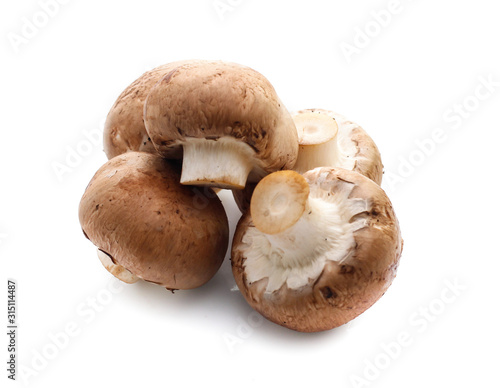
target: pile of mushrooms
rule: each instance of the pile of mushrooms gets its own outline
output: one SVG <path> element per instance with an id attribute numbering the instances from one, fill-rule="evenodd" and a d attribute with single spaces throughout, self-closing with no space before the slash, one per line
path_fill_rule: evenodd
<path id="1" fill-rule="evenodd" d="M 228 62 L 192 60 L 170 63 L 145 73 L 122 92 L 108 114 L 104 131 L 104 150 L 109 160 L 95 173 L 80 202 L 79 217 L 84 235 L 96 245 L 100 262 L 114 276 L 129 284 L 141 279 L 172 290 L 196 288 L 208 282 L 221 266 L 227 250 L 229 237 L 228 221 L 223 205 L 213 190 L 229 189 L 243 214 L 233 237 L 231 252 L 232 271 L 239 289 L 249 305 L 271 321 L 296 331 L 313 332 L 331 329 L 352 320 L 376 302 L 387 290 L 395 276 L 402 250 L 402 241 L 398 222 L 390 201 L 380 186 L 383 170 L 380 154 L 374 142 L 360 126 L 331 111 L 319 109 L 304 110 L 290 114 L 267 79 L 251 68 Z"/>

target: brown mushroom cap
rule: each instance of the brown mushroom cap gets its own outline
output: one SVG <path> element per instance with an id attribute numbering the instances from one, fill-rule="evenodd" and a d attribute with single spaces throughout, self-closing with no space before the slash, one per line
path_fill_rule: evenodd
<path id="1" fill-rule="evenodd" d="M 207 191 L 194 187 L 183 186 L 179 182 L 179 174 L 169 162 L 156 155 L 139 152 L 129 152 L 111 159 L 100 168 L 90 182 L 80 202 L 79 218 L 84 233 L 113 263 L 101 260 L 108 270 L 121 279 L 120 271 L 110 270 L 113 264 L 144 280 L 158 284 L 169 289 L 188 289 L 200 286 L 212 278 L 223 261 L 228 243 L 228 221 L 222 204 L 216 194 L 206 195 Z"/>
<path id="2" fill-rule="evenodd" d="M 247 301 L 254 309 L 273 322 L 291 329 L 304 332 L 313 332 L 331 329 L 351 320 L 366 310 L 384 294 L 395 277 L 402 249 L 402 242 L 399 225 L 390 201 L 383 190 L 373 181 L 358 173 L 337 168 L 318 168 L 303 174 L 310 186 L 309 206 L 298 223 L 278 235 L 268 235 L 255 228 L 250 211 L 241 218 L 234 235 L 232 251 L 232 266 L 237 285 Z"/>
<path id="3" fill-rule="evenodd" d="M 104 146 L 104 151 L 109 159 L 129 151 L 141 151 L 146 152 L 157 153 L 146 131 L 143 118 L 144 104 L 145 100 L 151 89 L 159 80 L 173 69 L 182 64 L 195 61 L 179 61 L 160 66 L 152 70 L 146 72 L 123 91 L 118 98 L 109 112 L 105 123 L 103 136 Z"/>
<path id="4" fill-rule="evenodd" d="M 232 190 L 232 194 L 235 202 L 240 211 L 244 214 L 246 212 L 250 209 L 250 205 L 252 196 L 256 186 L 259 182 L 248 182 L 244 189 L 240 190 Z"/>
<path id="5" fill-rule="evenodd" d="M 298 150 L 297 134 L 293 120 L 267 79 L 255 70 L 236 64 L 217 61 L 201 61 L 196 63 L 188 63 L 178 66 L 161 79 L 150 92 L 145 105 L 144 118 L 148 134 L 161 155 L 168 158 L 179 157 L 179 148 L 184 150 L 181 182 L 185 184 L 198 184 L 215 186 L 223 188 L 244 188 L 249 173 L 251 181 L 282 168 L 291 168 L 295 162 Z"/>
<path id="6" fill-rule="evenodd" d="M 383 166 L 380 153 L 375 143 L 362 127 L 340 114 L 325 109 L 305 109 L 292 114 L 298 131 L 299 149 L 297 161 L 292 169 L 301 173 L 319 167 L 337 167 L 357 172 L 368 177 L 380 185 L 382 180 L 383 172 Z M 255 184 L 243 190 L 233 190 L 234 199 L 242 213 L 248 209 Z M 323 124 L 314 122 L 309 118 L 317 115 L 320 118 L 332 118 L 331 136 L 326 132 L 321 133 L 317 128 Z"/>

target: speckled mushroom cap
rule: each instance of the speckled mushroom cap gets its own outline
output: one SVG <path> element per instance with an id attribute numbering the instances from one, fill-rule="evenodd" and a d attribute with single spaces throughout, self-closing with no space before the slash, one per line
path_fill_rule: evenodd
<path id="1" fill-rule="evenodd" d="M 152 70 L 146 72 L 123 91 L 118 98 L 109 112 L 105 123 L 103 136 L 104 146 L 104 151 L 109 159 L 129 151 L 141 151 L 146 152 L 157 153 L 146 131 L 143 119 L 144 103 L 151 89 L 159 80 L 173 69 L 180 65 L 190 62 L 197 62 L 193 61 L 179 61 L 160 66 Z"/>
<path id="2" fill-rule="evenodd" d="M 90 182 L 80 202 L 79 217 L 84 234 L 98 247 L 100 259 L 108 270 L 123 281 L 132 282 L 138 278 L 172 289 L 190 289 L 200 286 L 213 277 L 224 259 L 228 242 L 228 221 L 223 207 L 216 194 L 194 187 L 184 186 L 179 183 L 179 174 L 169 162 L 156 155 L 139 152 L 129 152 L 111 159 L 100 168 Z"/>
<path id="3" fill-rule="evenodd" d="M 308 204 L 301 219 L 293 226 L 277 234 L 266 234 L 256 228 L 249 211 L 242 217 L 235 232 L 232 249 L 232 266 L 237 285 L 247 301 L 254 309 L 273 322 L 291 329 L 304 332 L 314 332 L 332 329 L 351 320 L 366 310 L 385 293 L 395 276 L 402 249 L 402 242 L 399 225 L 390 201 L 383 190 L 373 181 L 358 173 L 338 168 L 317 168 L 303 175 L 309 186 Z M 279 196 L 275 192 L 269 203 L 279 202 Z"/>
<path id="4" fill-rule="evenodd" d="M 301 173 L 319 167 L 337 167 L 357 172 L 368 177 L 380 185 L 382 180 L 383 172 L 383 166 L 380 153 L 375 143 L 362 127 L 340 114 L 325 109 L 305 109 L 292 114 L 298 132 L 299 150 L 297 161 L 292 169 Z M 233 190 L 233 196 L 240 210 L 244 212 L 248 209 L 255 184 L 242 190 Z M 321 131 L 317 128 L 325 125 L 325 118 L 331 119 L 331 127 Z M 322 119 L 318 121 L 315 116 Z"/>
<path id="5" fill-rule="evenodd" d="M 293 120 L 268 80 L 255 70 L 238 64 L 215 61 L 201 61 L 196 63 L 187 63 L 176 67 L 161 79 L 150 92 L 145 105 L 144 118 L 148 134 L 161 155 L 168 158 L 179 156 L 179 149 L 183 149 L 183 164 L 181 182 L 185 184 L 197 184 L 215 186 L 223 188 L 243 188 L 250 173 L 250 180 L 255 180 L 270 172 L 293 166 L 297 157 L 298 145 L 296 129 Z"/>

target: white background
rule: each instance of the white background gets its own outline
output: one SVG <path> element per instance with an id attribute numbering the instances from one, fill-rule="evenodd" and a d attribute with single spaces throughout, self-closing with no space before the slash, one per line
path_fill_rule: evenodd
<path id="1" fill-rule="evenodd" d="M 2 31 L 0 73 L 1 147 L 0 256 L 2 306 L 7 301 L 6 278 L 18 281 L 18 382 L 10 382 L 2 366 L 0 386 L 27 384 L 34 387 L 142 386 L 301 387 L 386 387 L 491 386 L 498 382 L 498 349 L 500 345 L 498 303 L 499 254 L 497 249 L 499 208 L 498 161 L 500 118 L 500 29 L 498 4 L 491 0 L 401 0 L 394 9 L 389 0 L 355 1 L 303 1 L 221 0 L 229 8 L 216 10 L 213 1 L 95 1 L 66 1 L 48 15 L 37 0 L 1 2 L 0 17 Z M 288 109 L 321 108 L 336 110 L 361 124 L 380 146 L 386 172 L 384 184 L 400 220 L 405 244 L 398 275 L 391 288 L 379 302 L 349 325 L 327 332 L 312 334 L 297 333 L 257 318 L 234 286 L 228 258 L 213 280 L 197 290 L 172 293 L 151 284 L 125 285 L 112 295 L 107 288 L 120 286 L 102 267 L 91 243 L 82 236 L 77 216 L 78 203 L 91 176 L 106 160 L 100 144 L 89 146 L 85 133 L 102 132 L 102 121 L 119 93 L 145 71 L 163 63 L 188 58 L 232 60 L 257 69 L 271 81 Z M 239 214 L 229 194 L 222 196 L 233 230 Z M 6 340 L 3 336 L 0 360 L 7 359 Z M 76 150 L 84 155 L 69 162 L 69 155 Z M 35 32 L 24 25 L 34 21 L 39 26 Z M 53 166 L 67 165 L 62 176 Z M 420 151 L 418 143 L 427 145 L 427 155 Z M 489 92 L 480 81 L 493 83 Z M 406 334 L 404 345 L 393 344 Z M 72 337 L 61 334 L 69 327 Z M 440 144 L 431 139 L 438 132 Z"/>

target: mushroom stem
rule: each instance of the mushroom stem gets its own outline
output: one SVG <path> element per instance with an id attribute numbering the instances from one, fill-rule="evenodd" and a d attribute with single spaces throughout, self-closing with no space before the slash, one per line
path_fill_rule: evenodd
<path id="1" fill-rule="evenodd" d="M 211 140 L 192 138 L 183 143 L 183 163 L 180 183 L 186 185 L 207 185 L 227 189 L 242 189 L 245 187 L 248 175 L 252 169 L 252 162 L 255 152 L 247 144 L 230 137 L 222 137 Z"/>
<path id="2" fill-rule="evenodd" d="M 120 265 L 114 263 L 109 255 L 100 249 L 97 249 L 97 254 L 101 262 L 106 269 L 114 276 L 120 280 L 126 283 L 131 284 L 137 282 L 139 278 L 126 269 Z"/>
<path id="3" fill-rule="evenodd" d="M 262 179 L 256 187 L 251 200 L 250 210 L 253 222 L 257 229 L 266 234 L 277 234 L 293 226 L 301 217 L 308 207 L 309 185 L 302 175 L 294 171 L 279 171 L 269 175 Z"/>
<path id="4" fill-rule="evenodd" d="M 299 140 L 299 152 L 297 161 L 293 169 L 301 174 L 319 166 L 334 166 L 340 164 L 340 152 L 337 141 L 338 127 L 336 120 L 330 116 L 316 112 L 297 113 L 293 118 L 297 128 Z"/>
<path id="5" fill-rule="evenodd" d="M 279 171 L 269 175 L 259 182 L 252 197 L 250 211 L 253 223 L 256 229 L 265 236 L 267 243 L 262 245 L 264 255 L 279 268 L 297 268 L 309 265 L 319 256 L 334 249 L 341 247 L 349 238 L 350 223 L 345 221 L 342 217 L 342 208 L 329 196 L 310 192 L 309 184 L 303 176 L 294 171 Z"/>

